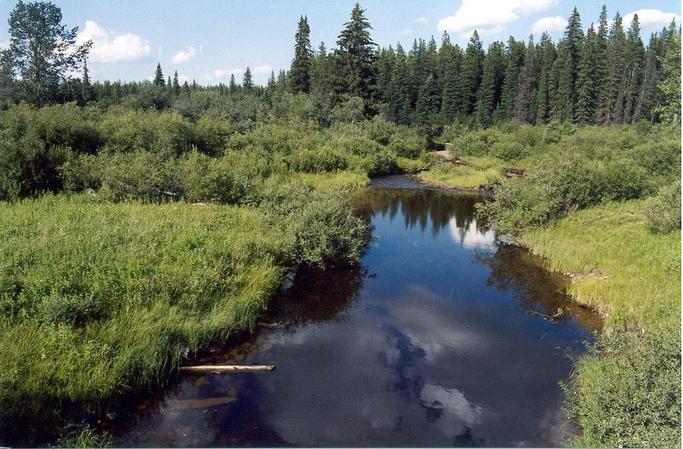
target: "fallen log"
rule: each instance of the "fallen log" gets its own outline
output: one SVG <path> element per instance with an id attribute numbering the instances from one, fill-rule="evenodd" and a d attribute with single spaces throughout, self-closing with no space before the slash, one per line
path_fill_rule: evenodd
<path id="1" fill-rule="evenodd" d="M 252 372 L 273 371 L 276 367 L 273 365 L 200 365 L 196 366 L 188 366 L 180 367 L 180 371 L 189 372 L 199 372 L 197 373 L 206 372 Z"/>

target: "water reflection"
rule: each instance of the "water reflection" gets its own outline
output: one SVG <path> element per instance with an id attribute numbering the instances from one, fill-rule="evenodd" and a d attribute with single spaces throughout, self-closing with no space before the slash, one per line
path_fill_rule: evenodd
<path id="1" fill-rule="evenodd" d="M 567 378 L 571 366 L 568 355 L 580 352 L 593 322 L 568 301 L 560 278 L 546 272 L 533 257 L 516 249 L 496 246 L 494 234 L 478 226 L 471 211 L 480 197 L 469 195 L 449 195 L 428 190 L 368 189 L 355 199 L 359 212 L 372 222 L 376 239 L 363 258 L 363 267 L 342 272 L 304 273 L 286 298 L 278 302 L 272 316 L 285 327 L 263 331 L 228 351 L 207 356 L 207 362 L 268 363 L 278 366 L 274 373 L 186 376 L 163 399 L 121 419 L 113 431 L 120 446 L 224 446 L 228 445 L 375 446 L 537 446 L 560 445 L 571 427 L 561 410 L 562 395 L 557 381 Z M 566 311 L 556 319 L 545 319 L 558 308 Z"/>

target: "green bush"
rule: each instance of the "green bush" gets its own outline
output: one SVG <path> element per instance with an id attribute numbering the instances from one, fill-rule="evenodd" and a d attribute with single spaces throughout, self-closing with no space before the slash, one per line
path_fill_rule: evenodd
<path id="1" fill-rule="evenodd" d="M 399 156 L 411 159 L 415 159 L 419 157 L 421 152 L 419 146 L 409 143 L 403 140 L 397 139 L 392 139 L 388 146 L 387 145 L 387 150 Z"/>
<path id="2" fill-rule="evenodd" d="M 649 200 L 645 213 L 651 230 L 657 233 L 668 233 L 681 229 L 681 186 L 680 181 L 660 188 L 657 194 Z"/>
<path id="3" fill-rule="evenodd" d="M 294 152 L 286 158 L 286 162 L 290 170 L 310 173 L 336 171 L 345 169 L 348 165 L 346 158 L 337 150 L 325 146 L 312 150 L 306 150 Z"/>
<path id="4" fill-rule="evenodd" d="M 583 358 L 578 361 L 573 379 L 566 389 L 571 399 L 569 412 L 582 429 L 582 435 L 576 438 L 575 445 L 579 447 L 652 447 L 671 448 L 680 446 L 681 432 L 680 424 L 681 392 L 680 378 L 681 372 L 680 332 L 655 328 L 643 333 L 635 331 L 617 331 L 603 336 L 599 345 L 594 348 L 592 357 Z"/>

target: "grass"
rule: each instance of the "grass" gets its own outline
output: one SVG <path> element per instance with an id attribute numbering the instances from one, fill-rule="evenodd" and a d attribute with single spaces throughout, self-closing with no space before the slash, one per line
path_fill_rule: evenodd
<path id="1" fill-rule="evenodd" d="M 421 172 L 419 176 L 424 180 L 431 183 L 438 184 L 448 187 L 466 189 L 477 189 L 489 186 L 501 180 L 504 175 L 503 171 L 506 164 L 502 160 L 490 157 L 484 157 L 468 156 L 466 159 L 468 165 L 456 165 L 448 163 L 439 163 L 435 165 L 429 170 Z"/>
<path id="2" fill-rule="evenodd" d="M 669 234 L 655 234 L 648 230 L 645 215 L 645 199 L 626 202 L 614 202 L 572 213 L 547 228 L 528 231 L 522 235 L 522 241 L 535 251 L 549 258 L 552 269 L 576 274 L 569 291 L 577 300 L 602 310 L 611 322 L 615 322 L 621 319 L 635 319 L 646 325 L 667 321 L 678 322 L 680 315 L 680 254 L 681 248 L 680 231 Z"/>
<path id="3" fill-rule="evenodd" d="M 212 341 L 224 339 L 234 330 L 251 327 L 278 287 L 283 267 L 278 262 L 283 246 L 280 235 L 257 210 L 227 206 L 174 204 L 101 203 L 84 195 L 75 197 L 53 196 L 11 204 L 0 202 L 0 360 L 0 407 L 7 411 L 19 403 L 24 413 L 31 402 L 40 407 L 52 400 L 87 401 L 103 399 L 115 393 L 162 383 L 186 351 L 192 351 Z"/>
<path id="4" fill-rule="evenodd" d="M 680 447 L 681 372 L 680 337 L 681 290 L 680 263 L 680 229 L 667 234 L 651 233 L 645 215 L 648 200 L 608 203 L 572 213 L 544 229 L 536 229 L 522 233 L 521 240 L 535 252 L 548 258 L 553 270 L 575 273 L 570 291 L 578 300 L 598 309 L 607 317 L 605 329 L 591 355 L 578 360 L 571 380 L 566 389 L 569 397 L 568 411 L 582 428 L 582 434 L 570 442 L 578 447 Z"/>

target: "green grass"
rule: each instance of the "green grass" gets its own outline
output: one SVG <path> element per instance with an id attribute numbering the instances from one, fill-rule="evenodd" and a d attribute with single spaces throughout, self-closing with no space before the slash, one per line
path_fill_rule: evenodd
<path id="1" fill-rule="evenodd" d="M 482 157 L 468 156 L 466 159 L 469 165 L 456 165 L 448 163 L 439 163 L 435 165 L 429 170 L 419 173 L 420 178 L 428 182 L 454 188 L 469 189 L 478 189 L 482 187 L 486 187 L 500 181 L 504 175 L 503 173 L 505 165 L 504 161 L 490 157 Z"/>
<path id="2" fill-rule="evenodd" d="M 182 353 L 227 337 L 233 330 L 251 327 L 278 287 L 283 269 L 277 261 L 283 248 L 280 235 L 257 210 L 219 205 L 100 203 L 86 196 L 50 197 L 13 203 L 0 203 L 0 360 L 0 404 L 6 411 L 19 403 L 25 413 L 27 405 L 34 402 L 38 408 L 51 400 L 84 401 L 103 399 L 117 392 L 163 383 L 168 372 L 179 363 Z"/>
<path id="3" fill-rule="evenodd" d="M 520 239 L 535 252 L 548 258 L 551 269 L 575 274 L 569 291 L 576 299 L 601 311 L 606 318 L 606 326 L 593 355 L 579 359 L 568 390 L 570 412 L 584 432 L 571 443 L 580 447 L 680 447 L 681 368 L 680 345 L 681 282 L 680 271 L 680 230 L 667 234 L 653 233 L 649 230 L 645 214 L 647 199 L 625 202 L 612 202 L 572 213 L 546 228 L 524 232 Z"/>

